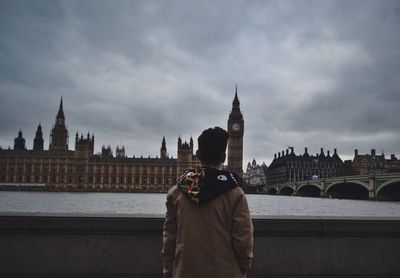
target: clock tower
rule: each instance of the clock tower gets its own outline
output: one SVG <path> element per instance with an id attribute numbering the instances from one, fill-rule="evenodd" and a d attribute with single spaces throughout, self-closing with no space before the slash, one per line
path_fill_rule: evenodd
<path id="1" fill-rule="evenodd" d="M 59 110 L 56 117 L 56 121 L 51 132 L 49 147 L 49 150 L 68 150 L 68 131 L 65 125 L 65 118 L 63 110 L 63 106 L 62 97 L 61 99 L 59 109 Z"/>
<path id="2" fill-rule="evenodd" d="M 228 131 L 229 135 L 228 146 L 228 169 L 238 174 L 242 177 L 243 175 L 243 171 L 242 167 L 243 163 L 243 143 L 244 125 L 244 121 L 243 116 L 240 110 L 240 104 L 237 93 L 237 85 L 235 88 L 235 96 L 232 105 L 232 109 L 229 116 L 228 123 Z"/>

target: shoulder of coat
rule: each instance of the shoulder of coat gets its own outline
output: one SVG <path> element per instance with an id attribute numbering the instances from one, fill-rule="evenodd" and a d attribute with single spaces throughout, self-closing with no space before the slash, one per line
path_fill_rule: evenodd
<path id="1" fill-rule="evenodd" d="M 243 190 L 240 186 L 237 186 L 233 188 L 230 192 L 234 195 L 238 197 L 246 195 L 245 194 Z"/>
<path id="2" fill-rule="evenodd" d="M 172 195 L 177 194 L 175 193 L 179 191 L 178 190 L 177 185 L 175 185 L 171 187 L 168 191 L 167 195 Z"/>

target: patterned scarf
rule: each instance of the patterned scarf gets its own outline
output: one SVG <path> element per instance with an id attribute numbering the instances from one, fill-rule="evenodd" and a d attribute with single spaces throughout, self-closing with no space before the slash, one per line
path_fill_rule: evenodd
<path id="1" fill-rule="evenodd" d="M 199 195 L 202 184 L 202 179 L 204 178 L 205 174 L 205 168 L 189 168 L 178 180 L 177 185 L 179 189 L 184 195 L 192 200 L 198 204 L 199 204 Z"/>

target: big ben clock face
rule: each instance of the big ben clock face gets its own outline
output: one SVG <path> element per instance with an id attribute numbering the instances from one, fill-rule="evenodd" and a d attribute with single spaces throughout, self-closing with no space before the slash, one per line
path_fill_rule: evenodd
<path id="1" fill-rule="evenodd" d="M 240 131 L 240 127 L 241 129 L 240 124 L 236 123 L 232 125 L 233 132 L 234 131 Z"/>

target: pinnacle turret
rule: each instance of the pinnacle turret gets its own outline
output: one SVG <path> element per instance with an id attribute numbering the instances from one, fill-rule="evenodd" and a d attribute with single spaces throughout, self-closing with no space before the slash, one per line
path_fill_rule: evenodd
<path id="1" fill-rule="evenodd" d="M 160 158 L 162 159 L 167 158 L 168 154 L 167 156 L 167 150 L 166 145 L 165 136 L 163 136 L 162 143 L 160 151 Z"/>
<path id="2" fill-rule="evenodd" d="M 39 122 L 33 144 L 33 150 L 43 150 L 43 146 L 44 144 L 42 128 L 40 123 Z"/>
<path id="3" fill-rule="evenodd" d="M 18 133 L 18 138 L 17 136 L 14 140 L 14 150 L 24 150 L 26 149 L 25 144 L 25 139 L 24 139 L 22 134 L 22 130 L 20 129 Z"/>
<path id="4" fill-rule="evenodd" d="M 163 136 L 161 149 L 166 149 L 166 145 L 165 136 Z"/>
<path id="5" fill-rule="evenodd" d="M 65 123 L 65 118 L 63 110 L 63 100 L 61 96 L 61 99 L 58 112 L 56 118 L 56 125 L 59 124 L 60 124 L 64 125 Z"/>

